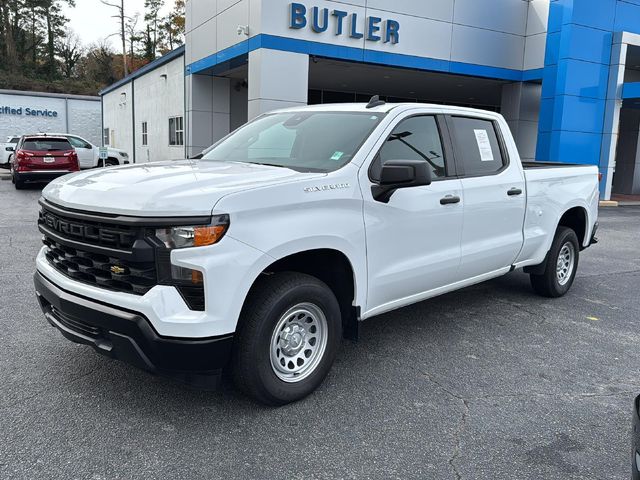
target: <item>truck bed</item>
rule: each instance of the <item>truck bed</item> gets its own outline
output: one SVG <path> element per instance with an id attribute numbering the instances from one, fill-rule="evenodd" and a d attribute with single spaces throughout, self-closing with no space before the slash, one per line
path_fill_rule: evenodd
<path id="1" fill-rule="evenodd" d="M 557 162 L 531 161 L 527 162 L 528 161 L 523 161 L 522 164 L 525 170 L 529 169 L 544 168 L 554 168 L 575 167 L 579 167 L 592 166 L 587 164 L 580 164 Z"/>

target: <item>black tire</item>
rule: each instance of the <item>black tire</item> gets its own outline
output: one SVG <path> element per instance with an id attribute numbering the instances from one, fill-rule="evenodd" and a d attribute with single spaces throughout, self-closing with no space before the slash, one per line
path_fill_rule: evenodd
<path id="1" fill-rule="evenodd" d="M 553 298 L 562 296 L 568 292 L 572 285 L 577 271 L 579 260 L 579 241 L 575 232 L 571 228 L 560 226 L 557 230 L 551 247 L 546 259 L 544 273 L 540 274 L 530 274 L 531 285 L 536 293 L 542 296 Z M 570 273 L 562 283 L 559 279 L 556 267 L 558 264 L 560 253 L 565 245 L 572 251 L 572 269 Z"/>
<path id="2" fill-rule="evenodd" d="M 20 190 L 25 188 L 25 184 L 24 180 L 21 180 L 18 173 L 16 173 L 12 168 L 11 173 L 12 182 L 14 185 L 16 190 Z"/>
<path id="3" fill-rule="evenodd" d="M 246 394 L 262 403 L 273 406 L 282 405 L 299 400 L 313 392 L 322 382 L 332 366 L 340 344 L 342 327 L 340 308 L 336 297 L 326 284 L 313 276 L 292 272 L 282 272 L 262 276 L 253 287 L 245 303 L 234 342 L 234 348 L 232 358 L 232 377 L 237 387 Z M 304 379 L 294 382 L 287 382 L 278 377 L 271 362 L 271 342 L 274 331 L 286 312 L 294 307 L 304 303 L 313 305 L 320 309 L 326 319 L 326 329 L 327 343 L 322 355 L 318 354 L 316 365 Z"/>
<path id="4" fill-rule="evenodd" d="M 119 165 L 119 163 L 117 159 L 110 157 L 103 162 L 103 160 L 99 158 L 98 162 L 97 167 L 100 168 L 104 166 L 115 166 Z"/>

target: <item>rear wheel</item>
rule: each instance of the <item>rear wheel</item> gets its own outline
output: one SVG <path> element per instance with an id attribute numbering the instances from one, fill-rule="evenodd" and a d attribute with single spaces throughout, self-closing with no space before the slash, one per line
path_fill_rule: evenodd
<path id="1" fill-rule="evenodd" d="M 21 178 L 20 180 L 20 175 L 16 172 L 15 171 L 13 167 L 13 163 L 11 163 L 10 166 L 10 170 L 12 182 L 17 190 L 23 189 L 25 184 L 23 180 Z"/>
<path id="2" fill-rule="evenodd" d="M 338 302 L 334 294 L 323 282 L 312 276 L 293 272 L 282 272 L 260 278 L 250 294 L 244 307 L 234 346 L 232 373 L 236 386 L 250 396 L 263 403 L 271 405 L 281 405 L 301 399 L 311 393 L 320 385 L 332 366 L 340 343 L 341 333 L 341 315 Z"/>
<path id="3" fill-rule="evenodd" d="M 571 287 L 575 277 L 577 270 L 579 258 L 579 241 L 573 229 L 560 226 L 557 231 L 551 248 L 548 253 L 544 272 L 541 274 L 530 274 L 531 284 L 535 292 L 546 297 L 559 297 L 565 294 Z"/>

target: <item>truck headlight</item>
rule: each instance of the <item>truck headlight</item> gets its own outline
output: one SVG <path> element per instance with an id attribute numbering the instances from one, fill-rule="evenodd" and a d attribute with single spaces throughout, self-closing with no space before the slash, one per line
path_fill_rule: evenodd
<path id="1" fill-rule="evenodd" d="M 223 237 L 227 230 L 229 225 L 229 216 L 225 214 L 213 216 L 211 224 L 202 226 L 183 226 L 164 228 L 156 230 L 156 236 L 164 243 L 167 248 L 172 249 L 212 245 L 216 243 Z"/>
<path id="2" fill-rule="evenodd" d="M 121 157 L 126 159 L 127 157 L 128 159 L 128 154 L 125 152 L 120 152 L 120 155 Z"/>

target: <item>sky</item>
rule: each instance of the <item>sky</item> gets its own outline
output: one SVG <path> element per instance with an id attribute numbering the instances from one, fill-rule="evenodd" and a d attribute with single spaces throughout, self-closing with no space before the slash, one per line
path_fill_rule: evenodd
<path id="1" fill-rule="evenodd" d="M 76 8 L 71 8 L 65 5 L 63 8 L 65 14 L 69 20 L 69 26 L 80 38 L 81 42 L 86 45 L 96 42 L 110 35 L 119 31 L 119 23 L 117 19 L 111 17 L 119 12 L 117 9 L 103 5 L 99 0 L 76 0 Z M 144 0 L 125 0 L 125 14 L 129 16 L 134 16 L 136 12 L 140 13 L 140 18 L 138 26 L 142 26 L 144 13 Z M 161 13 L 163 15 L 169 12 L 173 4 L 173 0 L 165 0 L 165 6 Z M 114 35 L 108 39 L 114 49 L 117 49 L 119 44 L 119 37 Z M 111 3 L 119 3 L 119 0 L 107 0 Z"/>

